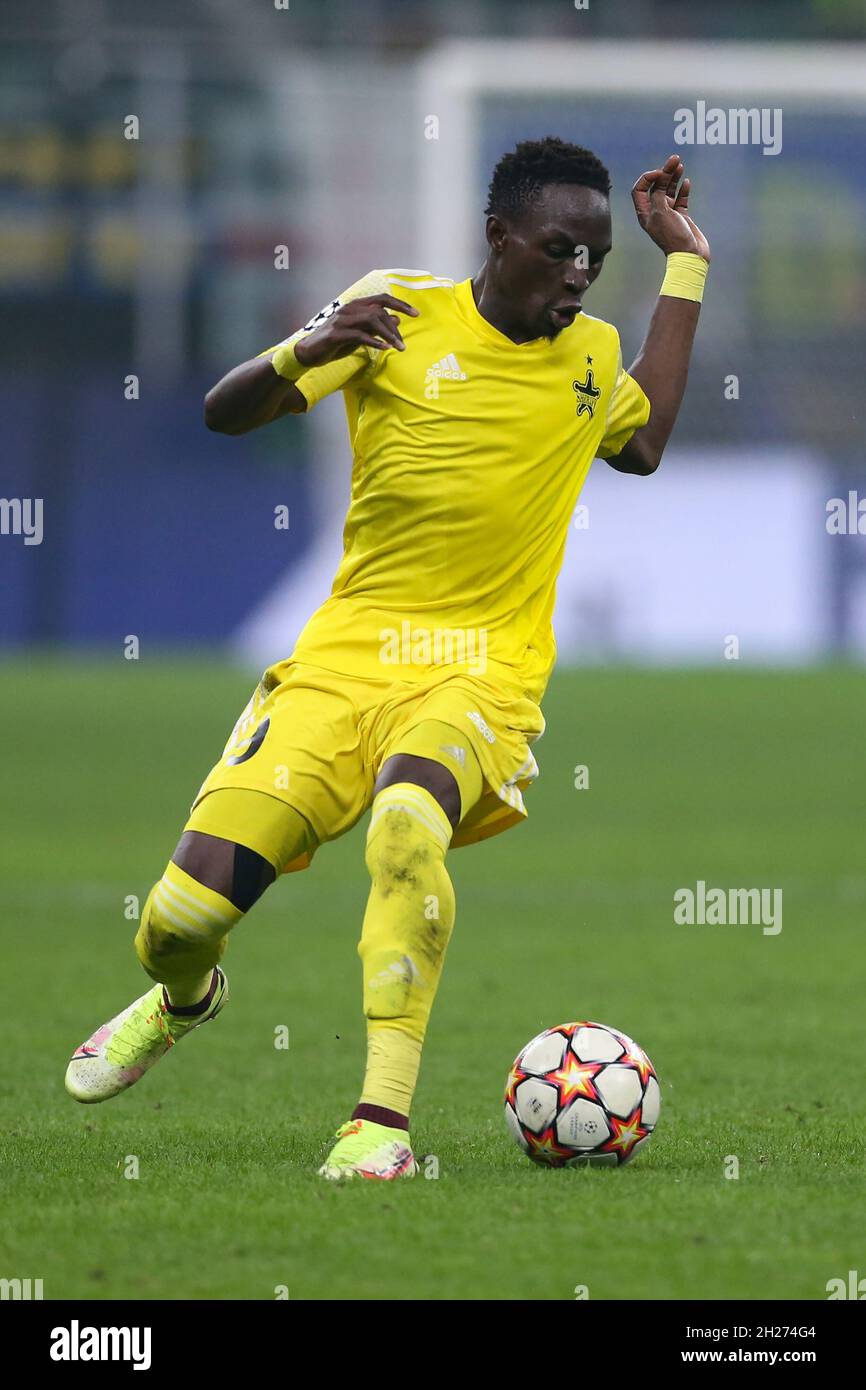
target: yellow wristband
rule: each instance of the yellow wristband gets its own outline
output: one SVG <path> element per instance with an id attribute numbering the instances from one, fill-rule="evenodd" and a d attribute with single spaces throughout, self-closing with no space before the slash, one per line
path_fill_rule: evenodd
<path id="1" fill-rule="evenodd" d="M 679 298 L 701 303 L 709 265 L 704 258 L 694 253 L 677 252 L 667 255 L 665 275 L 659 294 Z"/>
<path id="2" fill-rule="evenodd" d="M 299 362 L 295 353 L 295 345 L 300 339 L 296 337 L 289 342 L 281 345 L 275 350 L 271 359 L 271 363 L 276 373 L 286 380 L 291 381 L 297 381 L 309 368 Z"/>

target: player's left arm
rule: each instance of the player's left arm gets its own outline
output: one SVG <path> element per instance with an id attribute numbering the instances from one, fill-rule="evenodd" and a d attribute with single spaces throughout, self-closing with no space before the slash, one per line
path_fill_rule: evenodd
<path id="1" fill-rule="evenodd" d="M 670 155 L 663 167 L 642 173 L 631 191 L 638 223 L 667 256 L 679 253 L 694 259 L 670 261 L 644 342 L 628 374 L 637 382 L 650 402 L 651 412 L 647 423 L 635 431 L 621 451 L 607 460 L 618 471 L 647 475 L 657 469 L 677 417 L 685 390 L 692 347 L 700 311 L 700 298 L 710 257 L 709 242 L 687 212 L 691 180 L 683 178 L 684 166 L 678 155 Z"/>

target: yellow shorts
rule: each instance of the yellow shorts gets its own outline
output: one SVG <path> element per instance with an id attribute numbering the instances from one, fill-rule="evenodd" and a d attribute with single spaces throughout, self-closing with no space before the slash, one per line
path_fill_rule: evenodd
<path id="1" fill-rule="evenodd" d="M 338 838 L 355 824 L 372 803 L 375 780 L 384 761 L 399 748 L 401 738 L 427 719 L 445 722 L 462 734 L 476 755 L 484 778 L 480 800 L 468 811 L 455 832 L 452 846 L 472 843 L 504 830 L 527 816 L 522 793 L 539 773 L 530 745 L 544 732 L 544 719 L 538 704 L 506 681 L 440 668 L 421 680 L 405 681 L 356 677 L 289 660 L 268 668 L 235 726 L 221 758 L 199 789 L 193 809 L 212 791 L 231 787 L 263 792 L 293 807 L 309 822 L 318 843 Z M 286 872 L 308 867 L 317 845 L 282 868 Z"/>

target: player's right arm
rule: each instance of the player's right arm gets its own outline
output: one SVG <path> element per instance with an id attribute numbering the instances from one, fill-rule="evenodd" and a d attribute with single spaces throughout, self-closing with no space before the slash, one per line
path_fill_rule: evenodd
<path id="1" fill-rule="evenodd" d="M 245 434 L 287 414 L 303 414 L 311 401 L 343 386 L 370 361 L 369 350 L 405 349 L 396 312 L 417 316 L 416 308 L 386 292 L 352 298 L 342 297 L 297 334 L 258 357 L 242 363 L 220 380 L 205 396 L 205 423 L 209 429 L 232 435 Z"/>

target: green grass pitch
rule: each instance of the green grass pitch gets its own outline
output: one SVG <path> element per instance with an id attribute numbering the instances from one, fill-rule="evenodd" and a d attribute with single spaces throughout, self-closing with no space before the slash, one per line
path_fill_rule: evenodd
<path id="1" fill-rule="evenodd" d="M 520 1299 L 627 1298 L 826 1298 L 826 1281 L 865 1266 L 862 972 L 866 895 L 863 830 L 866 795 L 860 756 L 866 676 L 847 668 L 788 674 L 741 670 L 733 664 L 691 673 L 608 670 L 556 675 L 544 706 L 549 729 L 536 750 L 543 773 L 529 796 L 530 821 L 493 841 L 451 855 L 459 917 L 428 1038 L 413 1123 L 413 1143 L 438 1178 L 332 1188 L 314 1176 L 332 1134 L 355 1102 L 364 1057 L 357 941 L 366 894 L 362 826 L 319 854 L 313 870 L 280 881 L 236 930 L 226 957 L 233 999 L 219 1021 L 169 1056 L 131 1093 L 100 1107 L 77 1107 L 62 1090 L 67 1055 L 94 1027 L 144 990 L 123 901 L 145 895 L 175 844 L 189 802 L 220 748 L 254 680 L 216 662 L 40 659 L 7 663 L 0 684 L 6 826 L 0 847 L 4 973 L 0 1099 L 0 1277 L 43 1278 L 45 1298 L 270 1299 L 285 1285 L 291 1299 Z M 647 1049 L 661 1075 L 661 1123 L 646 1150 L 623 1170 L 541 1171 L 522 1157 L 503 1127 L 500 1096 L 512 1056 L 540 1028 L 582 1016 L 625 1029 Z M 782 887 L 785 917 L 778 937 L 753 926 L 674 926 L 673 892 L 698 880 L 725 887 Z M 576 765 L 589 767 L 589 789 L 574 789 Z M 280 1024 L 290 1029 L 288 1051 L 273 1046 Z M 727 1156 L 739 1158 L 739 1179 L 725 1178 Z M 129 1154 L 138 1159 L 139 1178 L 124 1176 Z"/>

